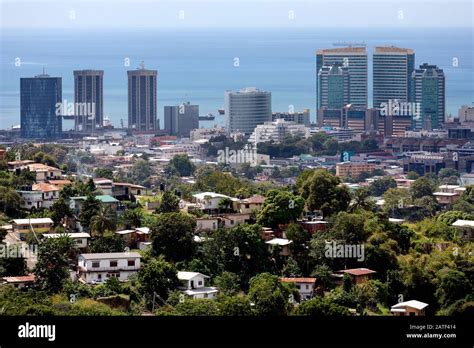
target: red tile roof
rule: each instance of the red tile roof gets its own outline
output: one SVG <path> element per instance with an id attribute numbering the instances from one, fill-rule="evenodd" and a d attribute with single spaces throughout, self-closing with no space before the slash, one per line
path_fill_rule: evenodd
<path id="1" fill-rule="evenodd" d="M 17 276 L 3 277 L 3 280 L 9 283 L 29 282 L 34 282 L 35 280 L 35 276 L 34 274 L 30 274 L 26 276 Z"/>

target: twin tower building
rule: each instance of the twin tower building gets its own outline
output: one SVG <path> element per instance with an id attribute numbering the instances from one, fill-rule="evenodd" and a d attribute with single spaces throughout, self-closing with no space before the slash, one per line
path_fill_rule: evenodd
<path id="1" fill-rule="evenodd" d="M 21 137 L 26 138 L 55 138 L 60 136 L 62 131 L 62 118 L 74 119 L 74 126 L 76 131 L 90 132 L 97 128 L 102 128 L 104 124 L 103 101 L 103 80 L 104 72 L 100 70 L 79 70 L 74 72 L 74 102 L 69 103 L 62 99 L 62 77 L 52 77 L 44 73 L 32 78 L 20 78 L 21 130 Z M 128 79 L 128 122 L 129 128 L 139 131 L 152 131 L 159 128 L 157 117 L 157 70 L 146 70 L 142 64 L 138 69 L 127 71 Z"/>
<path id="2" fill-rule="evenodd" d="M 375 47 L 373 54 L 372 69 L 373 102 L 371 111 L 382 111 L 381 116 L 387 116 L 393 123 L 395 117 L 406 128 L 431 130 L 441 127 L 445 121 L 445 77 L 443 71 L 434 65 L 422 64 L 419 69 L 415 69 L 415 54 L 413 50 L 389 46 L 391 47 Z M 330 125 L 348 127 L 348 112 L 336 112 L 345 108 L 351 109 L 350 113 L 356 118 L 363 111 L 368 109 L 368 57 L 365 45 L 318 50 L 316 54 L 317 88 L 317 106 L 318 122 L 319 126 Z M 374 124 L 365 125 L 366 130 L 371 127 L 376 128 Z"/>

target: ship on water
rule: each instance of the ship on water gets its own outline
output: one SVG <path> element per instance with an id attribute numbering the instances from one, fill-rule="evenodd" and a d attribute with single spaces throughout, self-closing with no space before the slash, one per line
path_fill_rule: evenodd
<path id="1" fill-rule="evenodd" d="M 199 120 L 202 121 L 211 121 L 215 119 L 215 116 L 211 113 L 209 112 L 207 115 L 203 116 L 199 116 Z"/>

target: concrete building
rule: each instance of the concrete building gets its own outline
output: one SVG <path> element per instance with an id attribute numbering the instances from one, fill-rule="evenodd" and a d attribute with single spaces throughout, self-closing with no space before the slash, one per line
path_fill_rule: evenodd
<path id="1" fill-rule="evenodd" d="M 428 305 L 428 304 L 415 300 L 410 300 L 412 301 L 401 302 L 396 304 L 391 307 L 391 312 L 396 316 L 424 316 L 425 314 L 425 309 Z"/>
<path id="2" fill-rule="evenodd" d="M 350 177 L 354 178 L 358 177 L 361 173 L 371 173 L 376 168 L 374 163 L 362 162 L 342 162 L 336 164 L 336 176 L 341 177 Z"/>
<path id="3" fill-rule="evenodd" d="M 401 102 L 410 102 L 412 94 L 411 89 L 411 77 L 415 67 L 415 52 L 411 49 L 407 49 L 392 46 L 388 47 L 376 47 L 373 56 L 373 107 L 381 107 L 382 103 L 388 103 L 389 100 L 398 100 Z"/>
<path id="4" fill-rule="evenodd" d="M 314 295 L 316 278 L 305 278 L 283 277 L 285 278 L 280 278 L 281 283 L 294 283 L 299 292 L 302 300 L 307 300 L 312 299 Z"/>
<path id="5" fill-rule="evenodd" d="M 199 105 L 191 105 L 189 101 L 180 105 L 172 106 L 164 106 L 164 129 L 167 135 L 175 135 L 181 137 L 189 138 L 192 130 L 199 128 Z"/>
<path id="6" fill-rule="evenodd" d="M 133 274 L 137 273 L 140 269 L 140 263 L 141 255 L 135 252 L 116 252 L 114 253 L 85 253 L 78 256 L 77 276 L 82 281 L 86 283 L 100 283 L 111 277 L 115 277 L 121 281 L 126 281 Z"/>
<path id="7" fill-rule="evenodd" d="M 128 127 L 131 129 L 141 131 L 150 131 L 157 130 L 157 78 L 158 72 L 155 70 L 149 70 L 145 69 L 143 64 L 141 64 L 140 68 L 136 70 L 127 71 L 128 79 Z"/>
<path id="8" fill-rule="evenodd" d="M 51 232 L 54 223 L 52 219 L 48 218 L 33 218 L 29 219 L 15 219 L 11 221 L 12 227 L 12 232 L 16 234 L 21 240 L 25 239 L 27 235 L 33 231 L 36 233 L 47 233 Z"/>
<path id="9" fill-rule="evenodd" d="M 412 102 L 419 103 L 421 113 L 420 117 L 415 122 L 415 128 L 418 129 L 432 130 L 441 128 L 445 122 L 445 76 L 443 70 L 434 65 L 430 65 L 424 62 L 419 68 L 414 70 L 411 77 L 411 82 Z"/>
<path id="10" fill-rule="evenodd" d="M 257 125 L 263 124 L 272 120 L 271 101 L 271 93 L 269 92 L 261 91 L 254 87 L 247 87 L 237 92 L 227 91 L 226 90 L 224 98 L 225 120 L 225 125 L 229 133 L 237 132 L 241 132 L 247 135 L 251 134 Z"/>
<path id="11" fill-rule="evenodd" d="M 364 47 L 345 47 L 343 48 L 321 49 L 316 52 L 316 73 L 318 74 L 323 67 L 324 66 L 331 66 L 337 63 L 347 68 L 350 80 L 349 83 L 349 102 L 358 108 L 367 108 L 368 91 L 367 87 L 368 83 L 368 73 L 367 68 L 368 64 L 366 48 Z M 320 96 L 320 86 L 318 80 L 316 93 L 317 101 L 316 109 L 319 110 L 323 105 Z"/>
<path id="12" fill-rule="evenodd" d="M 206 279 L 209 279 L 209 276 L 196 272 L 188 272 L 180 271 L 177 275 L 182 285 L 179 289 L 187 296 L 193 299 L 214 299 L 217 297 L 218 289 L 214 287 L 206 287 L 205 284 Z"/>
<path id="13" fill-rule="evenodd" d="M 37 183 L 39 184 L 28 185 L 17 191 L 22 198 L 20 208 L 30 210 L 33 209 L 50 208 L 59 198 L 60 188 L 54 185 L 46 183 Z"/>
<path id="14" fill-rule="evenodd" d="M 9 171 L 14 173 L 19 174 L 21 170 L 28 169 L 36 174 L 36 178 L 35 179 L 37 183 L 45 182 L 49 180 L 60 179 L 62 174 L 60 169 L 53 167 L 40 163 L 36 163 L 30 160 L 19 160 L 17 161 L 12 161 L 7 163 Z"/>
<path id="15" fill-rule="evenodd" d="M 92 131 L 96 128 L 102 128 L 104 120 L 103 109 L 103 70 L 77 70 L 73 72 L 74 76 L 74 101 L 76 105 L 81 104 L 86 104 L 86 110 L 92 110 L 93 115 L 80 114 L 74 116 L 75 124 L 74 129 L 77 131 Z"/>
<path id="16" fill-rule="evenodd" d="M 308 109 L 304 109 L 303 111 L 295 112 L 273 112 L 272 115 L 272 121 L 276 121 L 278 119 L 284 119 L 285 121 L 292 122 L 299 124 L 302 124 L 308 127 L 312 126 L 311 125 L 310 118 L 310 110 Z"/>
<path id="17" fill-rule="evenodd" d="M 51 77 L 44 73 L 33 78 L 20 78 L 20 110 L 21 132 L 21 137 L 24 138 L 52 139 L 60 137 L 62 133 L 62 119 L 60 109 L 62 102 L 62 77 Z"/>
<path id="18" fill-rule="evenodd" d="M 281 143 L 283 139 L 289 135 L 294 136 L 299 136 L 305 138 L 309 138 L 309 128 L 304 125 L 286 121 L 283 119 L 278 119 L 273 122 L 266 122 L 263 124 L 256 126 L 254 131 L 250 136 L 248 142 L 252 144 L 256 144 L 266 142 Z"/>
<path id="19" fill-rule="evenodd" d="M 458 113 L 458 119 L 461 124 L 465 124 L 468 123 L 474 124 L 474 106 L 470 106 L 464 105 L 459 108 Z"/>
<path id="20" fill-rule="evenodd" d="M 90 234 L 82 232 L 77 232 L 79 233 L 64 233 L 66 234 L 60 233 L 62 234 L 56 233 L 47 233 L 43 234 L 43 237 L 48 238 L 58 238 L 61 236 L 66 235 L 74 241 L 76 245 L 76 248 L 81 249 L 87 248 L 88 244 L 88 239 L 92 238 L 91 237 Z"/>

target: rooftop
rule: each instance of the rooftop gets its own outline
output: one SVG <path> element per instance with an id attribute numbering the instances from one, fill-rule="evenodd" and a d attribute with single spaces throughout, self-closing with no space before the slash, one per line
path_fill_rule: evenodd
<path id="1" fill-rule="evenodd" d="M 295 277 L 297 278 L 289 277 L 284 277 L 279 279 L 283 282 L 294 283 L 314 283 L 316 280 L 316 278 L 306 277 Z"/>
<path id="2" fill-rule="evenodd" d="M 356 276 L 367 275 L 372 274 L 377 272 L 366 268 L 354 268 L 356 269 L 351 269 L 341 270 L 337 272 L 340 273 L 347 273 L 354 276 Z"/>
<path id="3" fill-rule="evenodd" d="M 140 254 L 136 252 L 116 252 L 112 253 L 88 253 L 80 254 L 79 257 L 81 257 L 87 260 L 108 259 L 113 259 L 134 258 L 141 258 Z"/>
<path id="4" fill-rule="evenodd" d="M 19 225 L 30 224 L 53 224 L 53 220 L 50 218 L 32 218 L 30 219 L 13 219 L 12 221 L 13 223 Z"/>
<path id="5" fill-rule="evenodd" d="M 201 273 L 197 272 L 193 272 L 179 271 L 177 275 L 178 279 L 181 280 L 190 280 L 196 277 L 197 276 L 202 276 L 205 278 L 209 278 L 209 276 L 207 276 Z"/>
<path id="6" fill-rule="evenodd" d="M 117 199 L 109 195 L 98 195 L 94 197 L 102 203 L 114 203 L 119 202 Z M 87 196 L 78 196 L 76 197 L 71 197 L 71 199 L 76 200 L 86 200 L 87 198 Z"/>
<path id="7" fill-rule="evenodd" d="M 428 306 L 428 304 L 420 301 L 414 300 L 409 300 L 411 301 L 402 302 L 395 305 L 391 307 L 392 311 L 394 309 L 400 309 L 403 307 L 409 307 L 421 310 Z"/>

